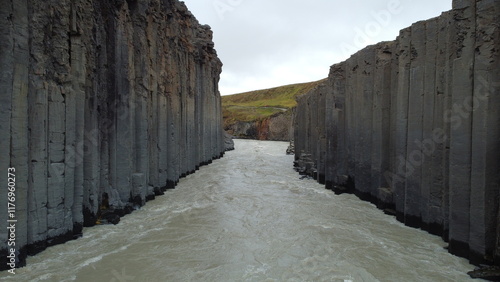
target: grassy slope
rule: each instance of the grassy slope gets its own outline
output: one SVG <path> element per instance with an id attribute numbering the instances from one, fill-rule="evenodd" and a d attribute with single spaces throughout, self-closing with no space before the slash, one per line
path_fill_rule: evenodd
<path id="1" fill-rule="evenodd" d="M 222 96 L 222 107 L 225 127 L 238 121 L 254 121 L 263 119 L 276 113 L 285 111 L 296 106 L 296 97 L 306 93 L 325 80 L 321 80 L 319 81 L 289 85 L 268 89 L 260 90 L 225 96 Z"/>

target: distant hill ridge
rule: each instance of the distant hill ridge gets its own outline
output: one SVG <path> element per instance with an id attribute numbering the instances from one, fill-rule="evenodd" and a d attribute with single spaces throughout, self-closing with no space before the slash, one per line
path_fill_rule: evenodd
<path id="1" fill-rule="evenodd" d="M 323 79 L 318 81 L 294 84 L 230 95 L 222 96 L 222 105 L 224 124 L 224 128 L 231 134 L 237 137 L 244 138 L 266 140 L 280 140 L 289 141 L 288 126 L 283 125 L 290 121 L 290 128 L 291 126 L 292 115 L 291 111 L 297 106 L 296 97 L 306 93 L 312 90 L 326 79 Z M 279 128 L 273 127 L 272 117 L 278 117 L 280 124 Z"/>

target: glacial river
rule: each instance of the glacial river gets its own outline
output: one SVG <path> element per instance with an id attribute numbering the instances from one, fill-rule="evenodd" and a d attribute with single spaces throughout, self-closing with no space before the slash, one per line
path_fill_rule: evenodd
<path id="1" fill-rule="evenodd" d="M 292 168 L 293 156 L 284 155 L 288 143 L 236 140 L 236 150 L 228 153 L 221 159 L 180 181 L 177 187 L 131 214 L 124 217 L 118 225 L 103 225 L 85 229 L 83 238 L 49 248 L 36 256 L 28 258 L 27 266 L 18 270 L 15 276 L 0 272 L 0 280 L 14 281 L 235 281 L 479 281 L 470 279 L 465 273 L 475 268 L 465 260 L 448 254 L 444 248 L 446 244 L 438 237 L 405 226 L 367 202 L 363 202 L 351 195 L 337 196 L 312 180 L 302 179 Z"/>

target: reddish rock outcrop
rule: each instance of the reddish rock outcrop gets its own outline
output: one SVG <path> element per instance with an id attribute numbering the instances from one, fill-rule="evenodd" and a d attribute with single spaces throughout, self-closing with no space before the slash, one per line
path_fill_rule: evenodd
<path id="1" fill-rule="evenodd" d="M 261 140 L 278 141 L 290 141 L 293 137 L 293 119 L 295 108 L 294 108 L 284 112 L 275 114 L 261 120 L 248 122 L 240 121 L 230 125 L 225 129 L 231 134 L 238 138 Z"/>

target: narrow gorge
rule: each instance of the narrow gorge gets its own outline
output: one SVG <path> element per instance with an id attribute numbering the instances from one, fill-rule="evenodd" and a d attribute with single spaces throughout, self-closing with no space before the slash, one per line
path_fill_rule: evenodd
<path id="1" fill-rule="evenodd" d="M 409 226 L 420 228 L 441 236 L 449 243 L 449 252 L 467 258 L 473 263 L 500 263 L 500 218 L 499 214 L 500 168 L 500 61 L 500 1 L 482 0 L 454 0 L 452 10 L 430 20 L 418 22 L 403 30 L 395 41 L 380 43 L 366 48 L 353 55 L 347 60 L 331 67 L 328 80 L 307 94 L 299 97 L 295 125 L 296 166 L 337 193 L 353 192 L 362 199 L 371 201 Z"/>
<path id="2" fill-rule="evenodd" d="M 14 225 L 15 230 L 4 228 L 0 229 L 0 270 L 23 266 L 27 255 L 33 255 L 48 247 L 80 236 L 83 227 L 105 222 L 117 222 L 120 217 L 175 186 L 179 179 L 222 156 L 225 150 L 223 137 L 221 107 L 218 83 L 222 65 L 215 51 L 210 27 L 199 24 L 183 3 L 176 0 L 116 0 L 112 1 L 78 0 L 47 1 L 35 0 L 2 0 L 0 12 L 0 87 L 2 91 L 0 98 L 0 181 L 4 188 L 0 189 L 0 222 Z"/>
<path id="3" fill-rule="evenodd" d="M 1 279 L 56 279 L 101 279 L 114 280 L 120 268 L 146 280 L 230 281 L 240 279 L 341 279 L 345 281 L 408 280 L 466 279 L 464 270 L 472 266 L 463 257 L 473 264 L 500 265 L 500 0 L 453 0 L 453 10 L 402 30 L 395 40 L 366 47 L 343 62 L 331 66 L 327 80 L 245 93 L 250 95 L 222 99 L 218 87 L 222 64 L 215 51 L 211 27 L 199 23 L 181 0 L 0 0 L 0 134 L 0 243 Z M 237 140 L 236 151 L 221 157 L 235 145 L 224 128 L 237 137 L 264 140 L 293 140 L 296 170 L 316 179 L 321 185 L 295 173 L 292 168 L 293 157 L 285 155 L 287 143 Z M 25 268 L 27 257 L 46 250 L 37 263 Z M 375 204 L 392 218 L 348 193 Z M 143 208 L 146 202 L 166 193 L 165 197 Z M 406 226 L 423 229 L 444 239 L 448 246 L 439 238 Z M 9 276 L 20 267 L 18 278 Z"/>

